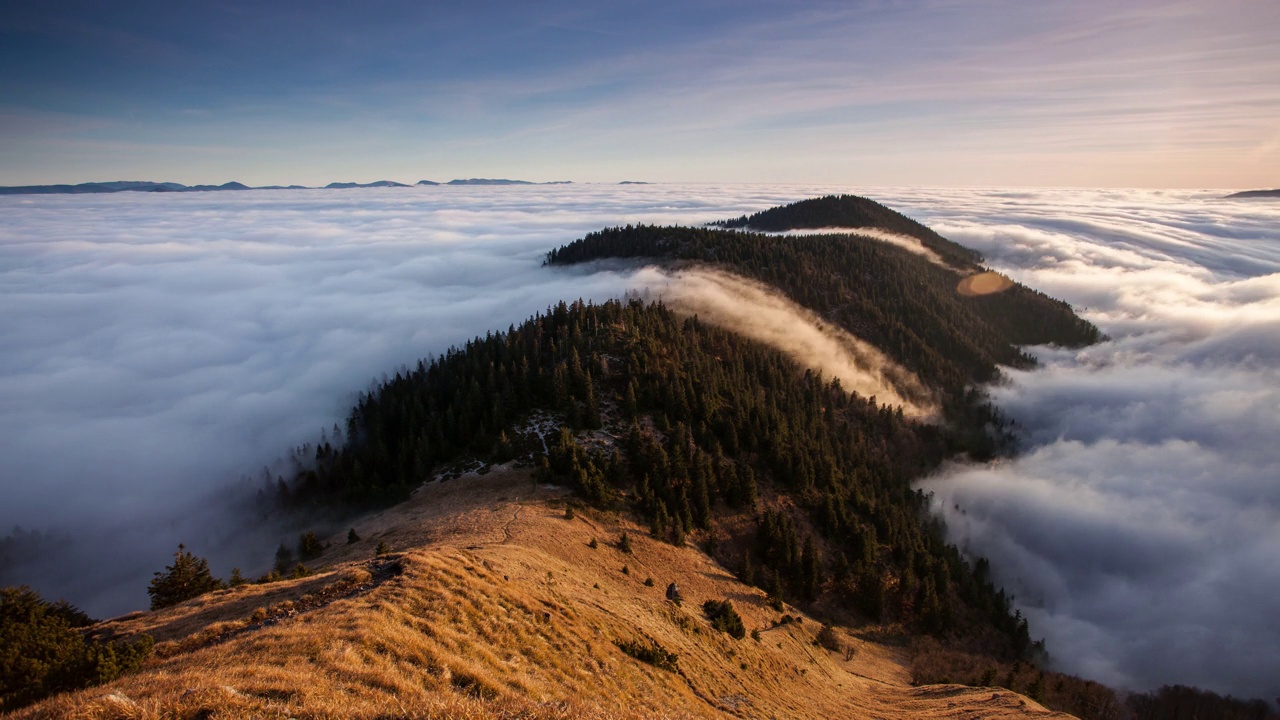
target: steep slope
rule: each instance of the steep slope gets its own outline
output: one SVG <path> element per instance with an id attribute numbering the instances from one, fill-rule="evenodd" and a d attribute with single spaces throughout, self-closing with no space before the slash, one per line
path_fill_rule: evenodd
<path id="1" fill-rule="evenodd" d="M 874 632 L 836 631 L 843 653 L 813 644 L 820 626 L 791 607 L 784 612 L 803 620 L 777 625 L 782 613 L 770 608 L 763 593 L 740 583 L 700 552 L 655 541 L 622 516 L 586 510 L 565 518 L 566 491 L 552 486 L 535 487 L 528 472 L 499 468 L 486 476 L 430 483 L 404 504 L 354 521 L 362 540 L 348 545 L 345 532 L 330 538 L 320 574 L 307 578 L 219 591 L 162 611 L 134 614 L 96 627 L 101 636 L 128 637 L 146 631 L 157 639 L 156 655 L 141 672 L 108 685 L 54 698 L 12 714 L 14 718 L 378 717 L 673 718 L 862 718 L 1066 717 L 1006 690 L 952 686 L 910 687 L 904 649 L 876 642 Z M 736 639 L 712 629 L 701 608 L 703 601 L 728 599 L 759 638 Z M 627 642 L 655 643 L 678 656 L 675 672 L 645 664 L 618 648 Z M 677 582 L 685 601 L 678 605 L 665 599 L 664 588 Z M 396 552 L 376 559 L 372 548 L 383 541 Z M 625 531 L 631 540 L 631 554 L 620 552 L 616 542 Z"/>

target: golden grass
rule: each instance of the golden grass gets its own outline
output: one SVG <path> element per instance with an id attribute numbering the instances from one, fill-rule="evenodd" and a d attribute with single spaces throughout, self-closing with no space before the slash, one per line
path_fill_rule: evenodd
<path id="1" fill-rule="evenodd" d="M 627 520 L 584 511 L 566 520 L 560 493 L 535 490 L 525 474 L 499 473 L 429 486 L 404 505 L 364 519 L 357 526 L 365 540 L 350 546 L 334 542 L 329 569 L 309 578 L 216 593 L 177 607 L 106 622 L 99 630 L 117 636 L 151 631 L 164 648 L 142 671 L 106 686 L 61 696 L 12 714 L 17 718 L 512 718 L 908 717 L 1018 717 L 1051 715 L 1018 694 L 949 686 L 910 688 L 905 650 L 843 636 L 856 651 L 849 657 L 814 646 L 819 624 L 811 620 L 779 627 L 761 592 L 742 585 L 702 553 L 654 541 Z M 711 632 L 699 605 L 710 599 L 731 599 L 749 629 L 760 629 L 760 641 Z M 652 641 L 679 655 L 679 674 L 654 668 L 624 654 L 614 641 Z M 372 578 L 368 567 L 377 541 L 391 544 L 402 574 Z M 589 548 L 590 537 L 613 538 L 629 531 L 635 552 L 626 557 L 608 542 Z M 664 599 L 664 589 L 671 580 L 679 583 L 686 602 L 680 608 Z M 361 588 L 321 603 L 327 587 Z"/>

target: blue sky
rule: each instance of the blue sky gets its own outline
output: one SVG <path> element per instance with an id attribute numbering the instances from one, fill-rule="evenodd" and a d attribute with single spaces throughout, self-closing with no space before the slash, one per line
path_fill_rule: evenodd
<path id="1" fill-rule="evenodd" d="M 1199 2 L 780 2 L 659 2 L 365 2 L 79 2 L 5 3 L 0 14 L 0 185 L 142 178 L 186 182 L 308 183 L 494 176 L 576 181 L 835 182 L 856 185 L 1043 185 L 1231 188 L 1280 184 L 1280 4 L 1271 0 Z"/>

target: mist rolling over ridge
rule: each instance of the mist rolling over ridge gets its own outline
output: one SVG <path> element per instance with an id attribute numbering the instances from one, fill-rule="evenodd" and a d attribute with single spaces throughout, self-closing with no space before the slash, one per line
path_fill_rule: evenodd
<path id="1" fill-rule="evenodd" d="M 826 193 L 853 191 L 870 196 L 981 252 L 996 270 L 1074 304 L 1114 339 L 1078 352 L 1037 349 L 1044 368 L 1009 375 L 991 393 L 1025 431 L 1025 456 L 993 466 L 956 466 L 921 485 L 934 493 L 955 541 L 991 561 L 1060 668 L 1136 688 L 1181 681 L 1243 695 L 1272 697 L 1280 668 L 1272 619 L 1279 615 L 1280 461 L 1272 439 L 1280 432 L 1280 221 L 1275 209 L 1216 200 L 1219 193 L 863 189 L 803 186 L 579 186 L 458 188 L 449 192 L 309 191 L 143 196 L 49 196 L 0 199 L 8 222 L 0 232 L 0 288 L 11 311 L 0 318 L 0 451 L 5 499 L 0 524 L 66 531 L 79 548 L 57 577 L 16 577 L 103 615 L 143 606 L 145 582 L 181 540 L 211 556 L 219 575 L 235 564 L 261 572 L 278 537 L 256 537 L 222 552 L 199 541 L 240 531 L 241 519 L 208 498 L 234 498 L 244 474 L 255 491 L 262 468 L 341 420 L 371 379 L 486 332 L 501 330 L 561 300 L 607 298 L 672 282 L 644 271 L 569 272 L 540 266 L 546 250 L 603 227 L 639 222 L 698 224 Z"/>
<path id="2" fill-rule="evenodd" d="M 826 377 L 839 379 L 845 389 L 867 397 L 876 397 L 879 403 L 902 408 L 907 417 L 931 420 L 937 411 L 927 390 L 911 372 L 899 366 L 874 347 L 839 328 L 831 325 L 762 284 L 730 273 L 708 269 L 681 270 L 670 273 L 646 267 L 634 276 L 633 282 L 651 291 L 655 297 L 679 312 L 690 314 L 781 350 L 803 365 L 823 373 Z"/>

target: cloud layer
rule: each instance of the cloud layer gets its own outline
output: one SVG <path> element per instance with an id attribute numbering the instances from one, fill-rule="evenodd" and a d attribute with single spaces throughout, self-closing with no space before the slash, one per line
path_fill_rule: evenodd
<path id="1" fill-rule="evenodd" d="M 563 299 L 608 299 L 629 288 L 628 274 L 554 270 L 540 267 L 544 251 L 604 226 L 630 222 L 695 223 L 752 212 L 831 188 L 541 186 L 502 188 L 439 188 L 148 195 L 8 197 L 0 199 L 0 292 L 5 306 L 0 325 L 0 536 L 16 525 L 63 531 L 75 539 L 73 557 L 43 564 L 40 575 L 1 579 L 37 583 L 48 595 L 64 595 L 100 615 L 145 605 L 144 587 L 180 541 L 209 556 L 220 574 L 239 563 L 248 572 L 260 571 L 280 537 L 246 537 L 239 518 L 225 512 L 227 495 L 246 473 L 257 483 L 262 468 L 344 418 L 355 398 L 376 377 L 490 330 L 501 330 Z M 242 541 L 219 550 L 229 534 Z"/>
<path id="2" fill-rule="evenodd" d="M 1012 591 L 1062 669 L 1138 689 L 1179 682 L 1268 700 L 1280 693 L 1280 564 L 1280 332 L 1280 204 L 1227 201 L 1202 193 L 1044 191 L 1015 193 L 945 191 L 938 194 L 906 193 L 890 206 L 915 208 L 913 214 L 950 238 L 983 251 L 995 266 L 1024 282 L 1076 304 L 1114 340 L 1077 352 L 1041 348 L 1042 371 L 1009 373 L 1009 383 L 992 389 L 997 402 L 1023 426 L 1027 453 L 1018 459 L 986 467 L 956 466 L 921 485 L 934 493 L 955 540 L 990 559 L 997 575 Z"/>

